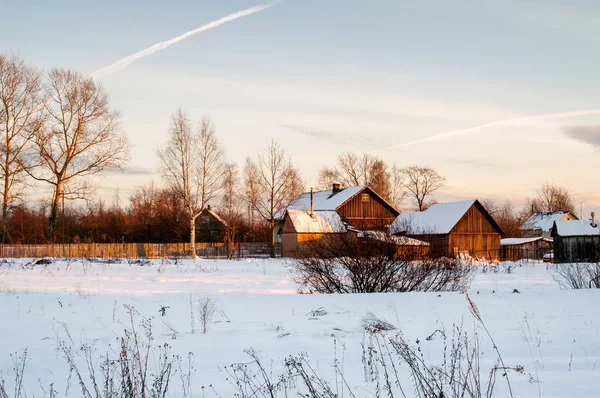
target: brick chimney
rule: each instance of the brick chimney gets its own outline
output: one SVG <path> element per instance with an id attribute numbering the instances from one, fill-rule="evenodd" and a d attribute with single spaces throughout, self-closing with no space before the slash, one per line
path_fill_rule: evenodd
<path id="1" fill-rule="evenodd" d="M 591 225 L 593 228 L 597 228 L 596 227 L 595 213 L 591 212 Z"/>
<path id="2" fill-rule="evenodd" d="M 339 183 L 336 183 L 332 184 L 332 195 L 334 195 L 340 192 L 341 191 L 341 187 Z"/>
<path id="3" fill-rule="evenodd" d="M 208 211 L 211 211 L 211 205 L 207 205 L 206 208 Z"/>

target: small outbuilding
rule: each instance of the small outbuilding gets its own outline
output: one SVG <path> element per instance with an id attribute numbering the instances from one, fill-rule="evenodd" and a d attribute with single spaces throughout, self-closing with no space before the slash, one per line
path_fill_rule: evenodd
<path id="1" fill-rule="evenodd" d="M 224 242 L 226 237 L 226 234 L 229 228 L 228 223 L 221 218 L 217 213 L 212 210 L 210 205 L 204 209 L 196 219 L 196 242 L 205 242 L 209 243 Z"/>
<path id="2" fill-rule="evenodd" d="M 396 235 L 411 237 L 431 243 L 430 252 L 431 257 L 468 257 L 492 259 L 498 259 L 500 254 L 500 242 L 503 231 L 481 203 L 477 200 L 466 200 L 457 202 L 433 204 L 426 210 L 422 212 L 409 212 L 399 215 L 390 228 L 390 232 Z"/>
<path id="3" fill-rule="evenodd" d="M 596 262 L 600 261 L 600 229 L 592 212 L 592 220 L 575 220 L 560 222 L 555 222 L 552 228 L 551 234 L 554 241 L 554 262 L 559 263 Z"/>
<path id="4" fill-rule="evenodd" d="M 543 260 L 545 256 L 552 253 L 552 239 L 539 236 L 540 237 L 520 238 L 511 238 L 501 239 L 501 259 L 508 261 L 517 261 L 526 259 L 533 260 Z"/>
<path id="5" fill-rule="evenodd" d="M 281 257 L 295 257 L 303 253 L 304 248 L 308 242 L 321 239 L 327 234 L 334 234 L 347 233 L 346 227 L 338 213 L 330 210 L 321 211 L 321 210 L 311 212 L 303 210 L 287 210 L 281 224 Z"/>

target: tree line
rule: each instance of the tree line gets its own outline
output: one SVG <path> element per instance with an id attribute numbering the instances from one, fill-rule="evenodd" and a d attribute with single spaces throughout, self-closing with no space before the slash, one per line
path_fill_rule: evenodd
<path id="1" fill-rule="evenodd" d="M 124 168 L 129 156 L 130 142 L 120 123 L 120 114 L 113 109 L 105 89 L 92 78 L 68 69 L 52 69 L 47 75 L 18 57 L 0 55 L 0 185 L 2 190 L 1 243 L 82 242 L 174 242 L 189 241 L 194 247 L 196 219 L 209 204 L 231 227 L 228 239 L 248 241 L 273 241 L 277 214 L 306 189 L 305 181 L 287 153 L 274 139 L 261 152 L 246 159 L 242 166 L 228 159 L 225 148 L 219 139 L 214 122 L 206 115 L 195 123 L 182 106 L 172 114 L 165 141 L 157 151 L 157 167 L 162 185 L 137 186 L 126 207 L 116 203 L 110 206 L 100 200 L 93 200 L 90 178 L 106 171 Z M 432 168 L 416 165 L 402 167 L 388 163 L 373 154 L 345 152 L 340 154 L 333 164 L 325 166 L 318 173 L 317 189 L 331 189 L 332 184 L 339 183 L 343 186 L 367 185 L 398 209 L 424 210 L 434 202 L 433 195 L 445 184 L 445 178 Z M 509 202 L 501 205 L 486 200 L 484 204 L 509 235 L 518 236 L 518 223 L 533 211 L 573 210 L 573 202 L 567 189 L 544 183 L 537 197 L 529 200 L 523 210 L 517 212 Z M 26 195 L 27 188 L 50 187 L 50 195 L 37 203 Z"/>

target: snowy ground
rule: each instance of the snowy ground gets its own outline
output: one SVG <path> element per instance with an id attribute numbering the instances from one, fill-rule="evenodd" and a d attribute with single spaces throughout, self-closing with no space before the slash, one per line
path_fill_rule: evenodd
<path id="1" fill-rule="evenodd" d="M 156 345 L 167 342 L 174 353 L 187 359 L 189 352 L 194 352 L 193 395 L 231 397 L 234 391 L 222 367 L 247 360 L 244 348 L 256 348 L 269 370 L 277 373 L 285 356 L 305 351 L 312 365 L 334 383 L 332 365 L 335 358 L 342 362 L 345 376 L 358 398 L 374 396 L 372 383 L 365 383 L 361 344 L 366 338 L 360 319 L 369 311 L 394 324 L 402 334 L 407 341 L 420 340 L 427 361 L 438 361 L 442 354 L 438 342 L 424 339 L 438 329 L 451 330 L 453 324 L 463 324 L 466 330 L 477 330 L 482 349 L 482 373 L 487 374 L 496 357 L 491 344 L 470 313 L 465 295 L 458 293 L 419 293 L 352 295 L 299 295 L 290 277 L 287 262 L 278 260 L 152 262 L 148 265 L 57 261 L 49 265 L 23 266 L 30 260 L 20 259 L 0 264 L 0 371 L 8 387 L 13 382 L 11 354 L 27 347 L 29 361 L 26 368 L 25 385 L 29 396 L 45 396 L 41 387 L 53 383 L 60 396 L 65 396 L 69 367 L 57 349 L 58 341 L 73 341 L 74 348 L 83 343 L 92 343 L 99 354 L 111 350 L 127 325 L 128 317 L 124 304 L 132 305 L 138 313 L 136 323 L 143 317 L 152 318 Z M 469 291 L 508 366 L 523 365 L 524 374 L 511 374 L 513 389 L 518 397 L 599 397 L 600 388 L 597 382 L 600 373 L 600 290 L 561 290 L 543 264 L 514 265 L 511 273 L 504 272 L 505 264 L 497 271 L 479 272 Z M 190 332 L 190 296 L 194 301 L 207 296 L 214 298 L 220 310 L 206 334 Z M 183 396 L 180 374 L 174 374 L 169 396 Z M 496 397 L 506 396 L 504 381 L 499 379 Z M 79 397 L 81 393 L 73 380 L 68 396 Z M 322 307 L 327 315 L 312 317 L 309 312 Z M 412 391 L 411 380 L 405 378 L 405 390 Z M 160 306 L 169 306 L 164 317 L 159 314 Z"/>

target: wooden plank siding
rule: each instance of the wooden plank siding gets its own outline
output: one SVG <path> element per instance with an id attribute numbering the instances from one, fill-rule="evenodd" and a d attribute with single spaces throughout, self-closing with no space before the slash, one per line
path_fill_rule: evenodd
<path id="1" fill-rule="evenodd" d="M 479 258 L 484 258 L 492 260 L 498 259 L 500 255 L 500 244 L 502 231 L 499 227 L 479 202 L 475 201 L 474 203 L 447 234 L 408 234 L 407 236 L 428 242 L 431 245 L 430 252 L 431 257 L 447 257 L 454 258 L 466 254 L 472 257 Z"/>
<path id="2" fill-rule="evenodd" d="M 362 230 L 371 229 L 381 229 L 387 225 L 391 225 L 400 213 L 373 192 L 370 188 L 366 187 L 365 189 L 343 204 L 337 210 L 338 214 L 347 222 L 355 228 Z M 368 201 L 363 201 L 363 194 L 367 195 Z"/>
<path id="3" fill-rule="evenodd" d="M 600 261 L 600 236 L 560 236 L 554 235 L 554 263 L 596 262 Z"/>

